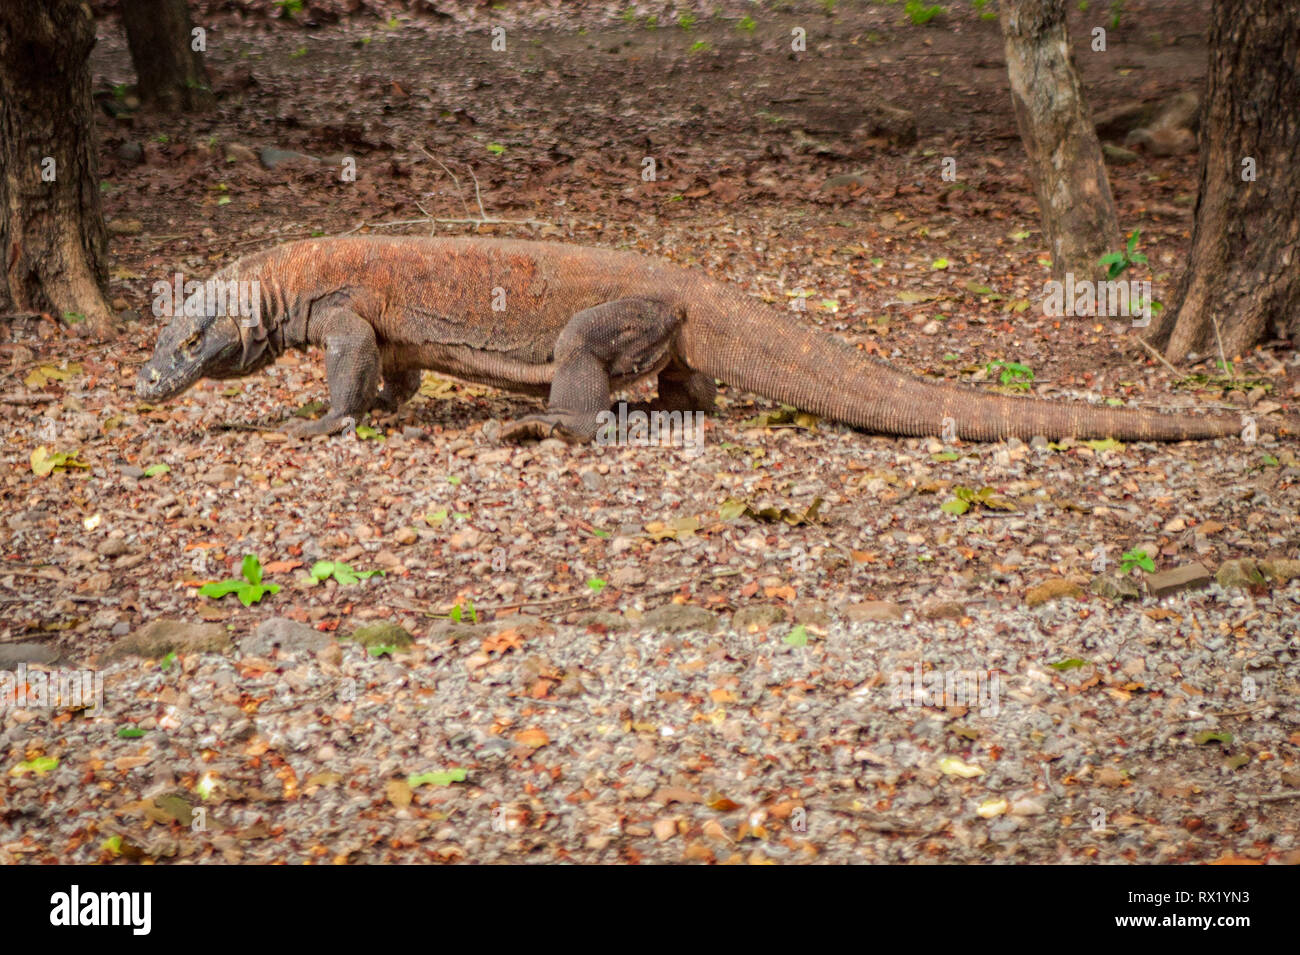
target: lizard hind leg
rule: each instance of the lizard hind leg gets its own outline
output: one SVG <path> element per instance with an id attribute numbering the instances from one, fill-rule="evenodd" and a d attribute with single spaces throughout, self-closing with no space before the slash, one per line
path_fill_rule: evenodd
<path id="1" fill-rule="evenodd" d="M 575 313 L 555 342 L 553 378 L 546 412 L 529 415 L 503 428 L 503 440 L 557 437 L 575 443 L 591 441 L 595 437 L 600 413 L 609 411 L 612 382 L 630 382 L 662 370 L 671 358 L 673 341 L 683 319 L 681 311 L 658 300 L 629 298 L 616 300 Z"/>
<path id="2" fill-rule="evenodd" d="M 373 407 L 376 410 L 387 413 L 396 412 L 402 404 L 411 398 L 418 392 L 421 382 L 421 373 L 419 369 L 396 370 L 385 368 L 381 375 L 381 386 L 377 392 Z"/>

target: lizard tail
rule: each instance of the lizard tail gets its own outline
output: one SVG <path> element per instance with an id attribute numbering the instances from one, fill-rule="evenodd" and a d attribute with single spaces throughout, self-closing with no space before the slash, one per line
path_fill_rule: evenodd
<path id="1" fill-rule="evenodd" d="M 836 338 L 818 333 L 741 293 L 711 283 L 688 303 L 684 349 L 691 367 L 731 385 L 870 432 L 895 435 L 949 437 L 980 441 L 1033 437 L 1165 441 L 1215 438 L 1241 434 L 1244 426 L 1240 417 L 1175 414 L 996 394 L 961 384 L 932 381 L 898 370 Z"/>

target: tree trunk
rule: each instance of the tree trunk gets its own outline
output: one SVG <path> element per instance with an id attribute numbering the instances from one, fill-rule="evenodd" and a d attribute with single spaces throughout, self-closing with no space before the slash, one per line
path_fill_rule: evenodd
<path id="1" fill-rule="evenodd" d="M 93 334 L 111 335 L 113 316 L 103 296 L 107 239 L 100 206 L 96 131 L 93 123 L 89 55 L 96 39 L 90 7 L 76 0 L 50 0 L 40 4 L 0 4 L 0 247 L 4 269 L 0 300 L 6 309 L 53 313 L 72 322 L 84 318 Z"/>
<path id="2" fill-rule="evenodd" d="M 1199 187 L 1190 255 L 1173 303 L 1153 323 L 1148 337 L 1172 361 L 1180 361 L 1191 352 L 1218 354 L 1230 359 L 1244 354 L 1266 334 L 1279 333 L 1294 339 L 1300 335 L 1300 5 L 1293 0 L 1219 0 L 1213 5 L 1206 109 L 1200 132 Z"/>
<path id="3" fill-rule="evenodd" d="M 1066 273 L 1073 273 L 1076 281 L 1099 278 L 1104 270 L 1097 264 L 1101 255 L 1120 249 L 1120 231 L 1099 144 L 1071 55 L 1063 0 L 1000 0 L 999 7 L 1014 107 L 1051 252 L 1054 280 L 1064 281 Z"/>
<path id="4" fill-rule="evenodd" d="M 137 91 L 143 104 L 167 112 L 191 112 L 211 109 L 215 103 L 201 53 L 193 48 L 193 24 L 185 0 L 122 0 L 122 13 L 132 60 L 137 74 Z"/>

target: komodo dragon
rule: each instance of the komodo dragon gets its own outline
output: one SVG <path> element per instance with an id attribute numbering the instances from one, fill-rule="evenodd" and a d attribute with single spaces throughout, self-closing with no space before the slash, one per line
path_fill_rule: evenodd
<path id="1" fill-rule="evenodd" d="M 609 410 L 612 392 L 657 375 L 658 399 L 650 408 L 668 411 L 707 410 L 714 402 L 717 380 L 866 431 L 897 435 L 951 435 L 976 441 L 1039 436 L 1169 441 L 1233 435 L 1242 429 L 1238 418 L 1179 415 L 1000 395 L 957 384 L 933 382 L 892 368 L 725 283 L 637 253 L 502 238 L 340 237 L 297 241 L 244 257 L 220 270 L 210 282 L 258 281 L 260 292 L 248 318 L 229 308 L 178 309 L 137 378 L 136 393 L 153 401 L 178 395 L 203 376 L 221 379 L 250 375 L 290 348 L 322 347 L 325 351 L 331 410 L 318 420 L 298 423 L 288 430 L 301 435 L 337 433 L 375 407 L 390 411 L 417 392 L 422 369 L 513 392 L 550 397 L 546 411 L 523 418 L 502 430 L 504 439 L 557 436 L 575 442 L 594 439 L 598 413 Z"/>

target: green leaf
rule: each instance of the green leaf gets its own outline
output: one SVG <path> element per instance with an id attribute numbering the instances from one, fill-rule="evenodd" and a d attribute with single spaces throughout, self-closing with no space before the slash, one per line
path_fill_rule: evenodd
<path id="1" fill-rule="evenodd" d="M 397 650 L 397 645 L 373 645 L 367 648 L 368 654 L 373 657 L 388 656 L 392 656 Z"/>
<path id="2" fill-rule="evenodd" d="M 607 585 L 606 581 L 600 578 L 591 578 L 586 582 L 588 587 L 595 593 L 599 594 Z"/>
<path id="3" fill-rule="evenodd" d="M 801 624 L 794 627 L 782 640 L 787 644 L 796 647 L 802 647 L 807 646 L 809 640 L 806 626 Z"/>
<path id="4" fill-rule="evenodd" d="M 127 739 L 141 738 L 145 735 L 145 731 L 135 727 L 122 727 L 117 732 L 118 738 Z"/>
<path id="5" fill-rule="evenodd" d="M 164 463 L 160 463 L 151 466 L 143 472 L 143 477 L 150 478 L 167 473 L 171 470 L 169 465 Z"/>
<path id="6" fill-rule="evenodd" d="M 246 581 L 251 584 L 260 584 L 262 579 L 262 571 L 260 562 L 255 555 L 249 554 L 244 557 L 241 570 Z"/>
<path id="7" fill-rule="evenodd" d="M 505 147 L 496 143 L 489 143 L 486 147 L 487 151 L 499 156 L 505 152 Z"/>
<path id="8" fill-rule="evenodd" d="M 949 261 L 945 258 L 938 258 L 933 261 L 931 266 L 933 270 L 946 270 L 949 266 Z"/>
<path id="9" fill-rule="evenodd" d="M 334 571 L 335 564 L 330 561 L 323 560 L 315 562 L 310 571 L 310 576 L 322 582 L 330 577 Z"/>
<path id="10" fill-rule="evenodd" d="M 32 772 L 42 776 L 56 768 L 59 764 L 59 758 L 52 756 L 43 756 L 17 764 L 11 771 L 11 775 L 25 775 Z"/>
<path id="11" fill-rule="evenodd" d="M 960 457 L 959 453 L 951 451 L 942 452 L 931 454 L 932 460 L 943 462 L 944 461 L 954 461 L 959 459 Z"/>
<path id="12" fill-rule="evenodd" d="M 1057 662 L 1049 663 L 1049 666 L 1058 671 L 1066 671 L 1072 669 L 1081 667 L 1085 665 L 1085 661 L 1079 658 L 1068 658 Z"/>
<path id="13" fill-rule="evenodd" d="M 247 585 L 245 581 L 233 579 L 228 579 L 220 582 L 211 582 L 202 586 L 199 590 L 200 595 L 215 599 L 219 599 Z"/>
<path id="14" fill-rule="evenodd" d="M 941 506 L 941 510 L 947 513 L 958 515 L 965 514 L 970 508 L 970 503 L 959 498 L 953 498 L 944 502 Z"/>
<path id="15" fill-rule="evenodd" d="M 1110 438 L 1101 440 L 1089 440 L 1084 442 L 1088 447 L 1097 452 L 1102 452 L 1124 448 L 1120 441 Z"/>
<path id="16" fill-rule="evenodd" d="M 355 429 L 355 433 L 358 438 L 365 440 L 386 440 L 386 438 L 382 433 L 367 425 L 358 425 Z"/>
<path id="17" fill-rule="evenodd" d="M 1202 745 L 1214 742 L 1222 744 L 1231 744 L 1233 740 L 1233 735 L 1229 732 L 1222 732 L 1207 730 L 1198 733 L 1194 739 L 1196 743 Z"/>
<path id="18" fill-rule="evenodd" d="M 422 785 L 447 786 L 457 782 L 464 782 L 467 777 L 467 770 L 462 768 L 443 771 L 433 771 L 420 774 L 412 774 L 408 776 L 407 783 L 413 789 Z"/>
<path id="19" fill-rule="evenodd" d="M 174 664 L 177 658 L 177 653 L 174 651 L 169 651 L 160 662 L 160 668 L 164 671 L 169 671 Z"/>
<path id="20" fill-rule="evenodd" d="M 732 520 L 744 514 L 748 506 L 746 501 L 733 498 L 729 498 L 719 507 L 719 514 L 722 520 Z"/>
<path id="21" fill-rule="evenodd" d="M 1098 265 L 1111 265 L 1125 262 L 1124 254 L 1117 252 L 1112 252 L 1104 255 L 1098 260 Z"/>

